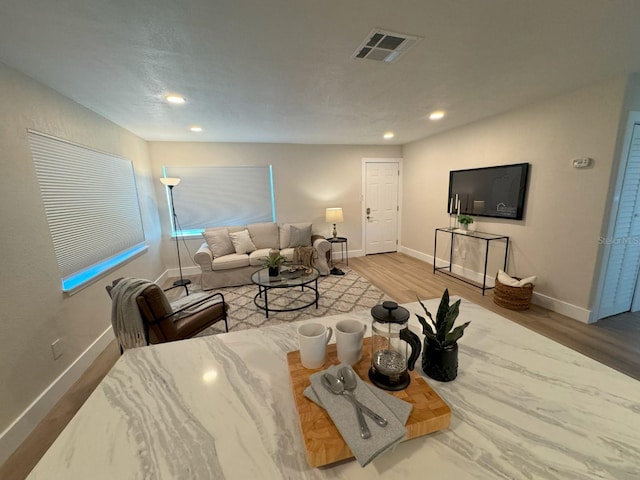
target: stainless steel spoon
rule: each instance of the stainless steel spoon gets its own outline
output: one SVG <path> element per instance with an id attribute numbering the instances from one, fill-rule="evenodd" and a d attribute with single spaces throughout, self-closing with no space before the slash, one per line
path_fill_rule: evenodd
<path id="1" fill-rule="evenodd" d="M 376 422 L 380 427 L 386 427 L 388 423 L 387 420 L 379 415 L 357 400 L 354 392 L 357 387 L 357 377 L 354 371 L 347 367 L 342 367 L 338 372 L 338 380 L 341 381 L 344 386 L 345 394 L 353 398 L 353 399 L 362 411 Z"/>
<path id="2" fill-rule="evenodd" d="M 342 395 L 350 401 L 356 411 L 361 438 L 366 439 L 370 438 L 371 434 L 369 429 L 363 416 L 362 411 L 358 405 L 356 400 L 351 397 L 345 390 L 343 383 L 337 378 L 331 374 L 325 373 L 322 377 L 321 382 L 326 389 L 330 392 L 337 395 Z"/>

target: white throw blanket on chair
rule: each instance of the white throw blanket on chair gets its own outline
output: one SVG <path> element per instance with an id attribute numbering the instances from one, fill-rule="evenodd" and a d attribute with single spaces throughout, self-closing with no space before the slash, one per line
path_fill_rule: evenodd
<path id="1" fill-rule="evenodd" d="M 123 278 L 111 289 L 112 305 L 112 326 L 116 337 L 123 350 L 147 345 L 147 340 L 145 337 L 145 328 L 136 300 L 143 290 L 154 283 L 147 280 L 132 278 Z"/>

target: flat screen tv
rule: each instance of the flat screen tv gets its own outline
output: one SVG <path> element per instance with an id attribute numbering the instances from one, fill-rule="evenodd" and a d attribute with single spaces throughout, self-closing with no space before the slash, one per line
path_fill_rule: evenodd
<path id="1" fill-rule="evenodd" d="M 447 207 L 450 214 L 460 214 L 521 220 L 523 216 L 529 168 L 529 163 L 516 164 L 463 170 L 450 171 L 449 193 Z"/>

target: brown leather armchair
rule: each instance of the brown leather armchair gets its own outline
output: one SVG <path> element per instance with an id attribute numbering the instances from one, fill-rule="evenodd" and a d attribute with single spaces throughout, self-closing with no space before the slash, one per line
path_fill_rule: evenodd
<path id="1" fill-rule="evenodd" d="M 220 293 L 209 294 L 177 310 L 173 310 L 165 294 L 157 284 L 151 284 L 142 291 L 135 299 L 145 327 L 145 334 L 148 344 L 155 344 L 191 338 L 217 322 L 224 321 L 226 333 L 228 331 L 227 315 L 228 305 L 224 300 L 224 296 Z M 187 313 L 192 309 L 218 298 L 218 302 L 207 306 L 192 313 Z M 111 290 L 120 279 L 116 279 L 112 285 L 106 287 L 107 291 L 111 297 Z"/>

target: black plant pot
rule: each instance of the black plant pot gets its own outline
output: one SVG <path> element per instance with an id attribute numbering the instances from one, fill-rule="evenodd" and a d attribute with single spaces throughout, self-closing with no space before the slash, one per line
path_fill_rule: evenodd
<path id="1" fill-rule="evenodd" d="M 458 363 L 458 348 L 457 343 L 451 346 L 445 348 L 441 348 L 436 344 L 432 344 L 425 339 L 424 343 L 424 347 L 422 355 L 422 367 L 424 372 L 430 377 L 436 380 L 444 382 L 452 381 L 457 377 Z"/>
<path id="2" fill-rule="evenodd" d="M 277 277 L 279 274 L 279 267 L 277 266 L 275 267 L 268 267 L 270 277 Z"/>

